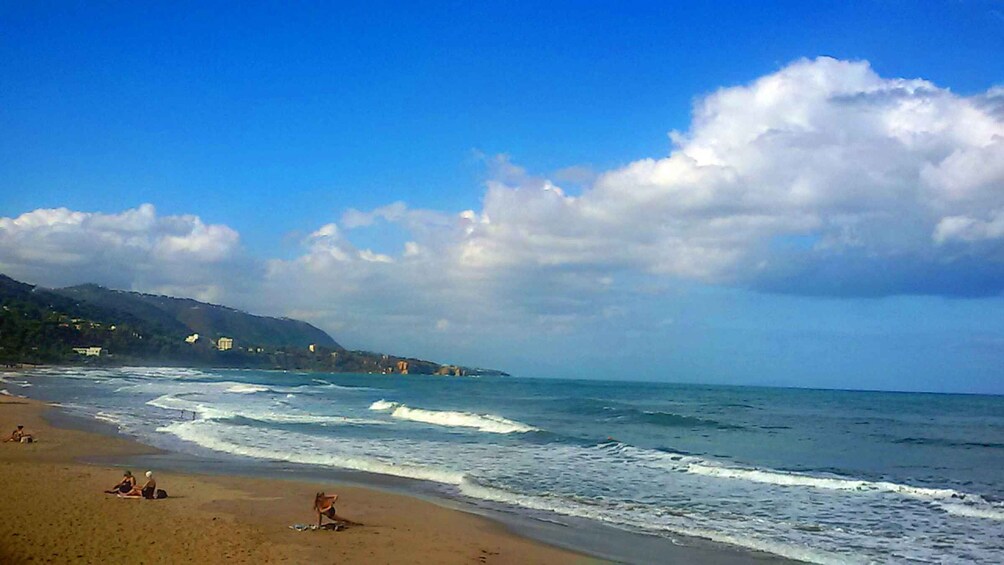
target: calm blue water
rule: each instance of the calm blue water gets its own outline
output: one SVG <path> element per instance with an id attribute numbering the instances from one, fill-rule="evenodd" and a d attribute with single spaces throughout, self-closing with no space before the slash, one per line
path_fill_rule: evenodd
<path id="1" fill-rule="evenodd" d="M 1004 397 L 829 391 L 638 383 L 497 378 L 441 378 L 414 376 L 339 375 L 145 368 L 106 370 L 52 369 L 35 371 L 28 379 L 7 375 L 0 389 L 62 403 L 72 410 L 114 423 L 123 431 L 156 446 L 191 454 L 276 460 L 381 473 L 433 481 L 458 497 L 502 503 L 537 514 L 577 516 L 656 535 L 688 534 L 814 562 L 1004 562 Z"/>

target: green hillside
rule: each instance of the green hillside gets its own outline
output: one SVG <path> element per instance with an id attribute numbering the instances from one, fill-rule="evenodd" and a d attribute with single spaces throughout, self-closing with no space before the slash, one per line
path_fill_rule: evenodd
<path id="1" fill-rule="evenodd" d="M 348 372 L 458 375 L 471 374 L 505 374 L 498 371 L 445 365 L 429 361 L 364 351 L 347 351 L 323 331 L 303 321 L 252 315 L 235 309 L 186 299 L 114 290 L 91 284 L 53 290 L 22 283 L 0 274 L 0 364 L 36 363 L 106 365 L 148 364 Z M 217 341 L 221 336 L 233 339 L 232 349 L 219 350 Z M 100 354 L 88 355 L 73 348 L 92 348 Z M 189 344 L 185 337 L 197 333 L 201 338 Z"/>
<path id="2" fill-rule="evenodd" d="M 119 312 L 127 313 L 159 327 L 162 331 L 182 337 L 195 333 L 210 339 L 226 336 L 244 343 L 265 347 L 306 347 L 311 344 L 333 349 L 343 349 L 327 333 L 305 322 L 291 319 L 257 316 L 231 308 L 186 299 L 114 290 L 91 284 L 87 284 L 51 291 L 57 294 L 71 298 L 77 302 Z"/>

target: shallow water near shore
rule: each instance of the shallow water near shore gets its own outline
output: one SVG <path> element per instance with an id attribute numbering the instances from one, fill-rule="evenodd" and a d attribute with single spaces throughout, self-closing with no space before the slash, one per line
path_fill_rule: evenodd
<path id="1" fill-rule="evenodd" d="M 72 413 L 98 419 L 142 441 L 178 454 L 170 464 L 205 466 L 216 460 L 226 472 L 234 466 L 329 477 L 372 483 L 372 473 L 386 475 L 387 487 L 452 499 L 475 508 L 581 530 L 591 524 L 670 544 L 675 536 L 692 536 L 812 562 L 1000 562 L 1004 552 L 999 533 L 1004 521 L 1004 397 L 827 391 L 613 382 L 494 378 L 466 379 L 426 377 L 139 368 L 89 370 L 58 368 L 5 376 L 0 388 L 59 403 Z M 619 555 L 615 546 L 608 557 L 644 562 L 644 556 Z"/>

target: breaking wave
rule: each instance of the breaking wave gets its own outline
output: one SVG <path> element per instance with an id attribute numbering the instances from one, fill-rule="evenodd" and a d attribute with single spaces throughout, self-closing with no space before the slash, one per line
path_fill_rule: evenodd
<path id="1" fill-rule="evenodd" d="M 208 420 L 184 421 L 160 427 L 157 431 L 171 434 L 180 439 L 214 451 L 261 459 L 348 469 L 454 485 L 459 485 L 463 479 L 463 473 L 398 463 L 394 461 L 352 452 L 343 452 L 329 445 L 320 450 L 314 443 L 315 438 L 299 438 L 296 434 L 282 433 L 272 433 L 267 430 L 258 430 L 243 436 L 235 435 L 234 427 Z"/>
<path id="2" fill-rule="evenodd" d="M 333 415 L 319 415 L 286 411 L 281 412 L 251 408 L 239 409 L 226 408 L 188 400 L 170 395 L 165 395 L 149 401 L 145 404 L 166 410 L 192 412 L 199 415 L 202 420 L 221 420 L 242 418 L 266 423 L 287 424 L 315 424 L 324 425 L 331 424 L 386 425 L 387 422 L 374 419 L 356 418 Z"/>
<path id="3" fill-rule="evenodd" d="M 264 386 L 251 384 L 236 384 L 226 389 L 226 392 L 244 394 L 251 394 L 261 392 L 268 392 L 270 389 Z"/>
<path id="4" fill-rule="evenodd" d="M 403 404 L 382 400 L 371 403 L 370 410 L 379 411 L 391 411 L 391 416 L 395 418 L 448 427 L 454 427 L 473 428 L 483 432 L 505 434 L 512 433 L 526 433 L 540 430 L 526 424 L 490 414 L 477 414 L 465 412 L 429 410 L 409 407 Z"/>

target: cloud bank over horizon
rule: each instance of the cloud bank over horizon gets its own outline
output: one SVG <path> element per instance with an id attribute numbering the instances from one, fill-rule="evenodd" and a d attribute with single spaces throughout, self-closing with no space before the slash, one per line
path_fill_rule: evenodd
<path id="1" fill-rule="evenodd" d="M 368 326 L 373 334 L 387 324 L 425 324 L 431 332 L 465 332 L 474 327 L 531 327 L 553 331 L 621 316 L 627 302 L 660 301 L 677 285 L 709 285 L 781 294 L 847 298 L 911 295 L 990 297 L 1004 293 L 1004 87 L 964 97 L 922 79 L 882 78 L 865 62 L 821 58 L 797 61 L 745 85 L 722 88 L 696 100 L 689 130 L 670 132 L 672 150 L 663 158 L 643 158 L 616 169 L 576 175 L 576 191 L 559 185 L 571 170 L 588 170 L 574 164 L 550 177 L 524 170 L 504 155 L 492 158 L 481 210 L 451 211 L 421 209 L 398 201 L 373 210 L 346 209 L 338 220 L 315 228 L 302 242 L 298 256 L 288 259 L 253 258 L 230 226 L 205 224 L 198 216 L 158 216 L 153 204 L 110 214 L 44 208 L 0 221 L 0 270 L 14 277 L 50 286 L 90 282 L 136 290 L 197 297 L 273 314 L 299 315 L 328 329 Z M 409 234 L 397 253 L 379 252 L 353 244 L 353 231 L 391 225 Z M 251 305 L 267 303 L 270 313 Z"/>

